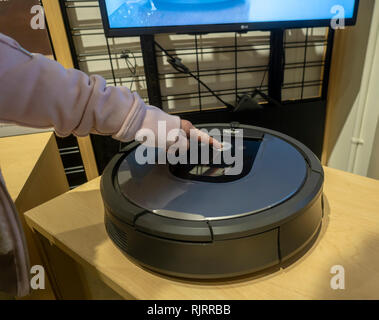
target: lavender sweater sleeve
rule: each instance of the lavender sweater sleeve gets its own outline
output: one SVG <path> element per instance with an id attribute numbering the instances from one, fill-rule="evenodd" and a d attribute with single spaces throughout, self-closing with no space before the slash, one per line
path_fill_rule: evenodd
<path id="1" fill-rule="evenodd" d="M 21 125 L 39 128 L 53 127 L 58 135 L 66 136 L 72 133 L 78 136 L 83 136 L 93 133 L 112 136 L 120 141 L 132 141 L 138 129 L 147 128 L 157 131 L 157 121 L 166 121 L 167 131 L 180 128 L 180 118 L 166 113 L 155 107 L 146 105 L 137 93 L 133 93 L 125 87 L 107 87 L 104 78 L 95 75 L 89 76 L 79 70 L 63 68 L 59 63 L 50 60 L 39 54 L 31 54 L 21 48 L 16 41 L 0 33 L 0 121 L 15 123 Z"/>
<path id="2" fill-rule="evenodd" d="M 53 127 L 58 135 L 65 136 L 72 133 L 78 136 L 84 136 L 92 133 L 111 135 L 115 138 L 122 141 L 130 141 L 134 139 L 138 130 L 148 128 L 154 132 L 157 139 L 166 139 L 166 137 L 158 137 L 158 121 L 166 121 L 166 132 L 180 128 L 180 118 L 166 114 L 158 108 L 146 105 L 136 93 L 131 93 L 127 88 L 119 87 L 107 87 L 104 79 L 98 76 L 89 76 L 78 70 L 64 68 L 58 63 L 50 60 L 41 55 L 29 53 L 20 47 L 18 43 L 0 33 L 0 122 L 8 122 L 31 127 L 42 128 Z M 24 296 L 29 293 L 29 265 L 27 248 L 16 210 L 6 189 L 0 173 L 0 291 L 4 291 L 15 295 Z"/>

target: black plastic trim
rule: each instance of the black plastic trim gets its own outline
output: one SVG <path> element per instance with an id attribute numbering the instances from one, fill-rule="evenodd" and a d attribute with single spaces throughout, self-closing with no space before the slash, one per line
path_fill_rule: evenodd
<path id="1" fill-rule="evenodd" d="M 155 235 L 163 238 L 181 241 L 202 242 L 212 242 L 212 237 L 210 229 L 206 221 L 190 221 L 173 219 L 160 216 L 153 213 L 148 213 L 141 216 L 136 220 L 135 225 L 136 230 Z"/>
<path id="2" fill-rule="evenodd" d="M 200 279 L 214 279 L 235 277 L 254 272 L 277 265 L 279 261 L 277 242 L 278 229 L 271 230 L 263 233 L 245 238 L 232 240 L 208 242 L 191 242 L 179 241 L 153 236 L 135 229 L 131 226 L 118 221 L 115 217 L 106 213 L 105 218 L 106 230 L 113 241 L 127 256 L 137 263 L 154 271 L 176 277 Z"/>

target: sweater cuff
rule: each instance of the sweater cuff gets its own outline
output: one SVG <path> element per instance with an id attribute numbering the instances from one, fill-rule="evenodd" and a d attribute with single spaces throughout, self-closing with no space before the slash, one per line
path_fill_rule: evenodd
<path id="1" fill-rule="evenodd" d="M 158 146 L 163 144 L 168 145 L 173 141 L 167 141 L 167 137 L 170 131 L 175 130 L 174 132 L 179 132 L 181 124 L 180 118 L 177 116 L 170 115 L 158 108 L 150 105 L 145 105 L 141 98 L 135 95 L 135 100 L 130 113 L 117 133 L 112 137 L 123 142 L 128 142 L 134 140 L 139 133 L 143 133 L 144 129 L 148 130 L 155 135 L 155 142 Z"/>
<path id="2" fill-rule="evenodd" d="M 144 119 L 146 115 L 146 111 L 147 107 L 143 101 L 138 95 L 137 93 L 133 93 L 134 97 L 134 101 L 127 116 L 118 132 L 111 137 L 118 140 L 122 142 L 129 142 L 135 139 L 136 134 L 141 127 Z"/>
<path id="3" fill-rule="evenodd" d="M 165 146 L 167 148 L 176 141 L 180 132 L 181 122 L 180 117 L 171 115 L 154 106 L 146 106 L 146 114 L 142 123 L 141 130 L 137 134 L 137 136 L 142 135 L 136 139 L 136 140 L 141 141 L 141 137 L 143 137 L 146 129 L 154 134 L 154 142 L 150 140 L 143 143 L 147 146 L 152 146 L 151 143 L 156 144 L 153 146 L 163 147 Z"/>

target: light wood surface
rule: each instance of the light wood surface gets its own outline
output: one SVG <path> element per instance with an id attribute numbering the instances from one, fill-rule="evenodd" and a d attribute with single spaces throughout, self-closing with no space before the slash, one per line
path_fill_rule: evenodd
<path id="1" fill-rule="evenodd" d="M 23 214 L 25 211 L 37 206 L 69 190 L 68 184 L 60 157 L 54 134 L 50 132 L 0 138 L 0 166 L 9 192 L 13 200 L 20 215 L 20 219 L 24 229 L 30 255 L 31 265 L 43 264 L 43 258 L 29 227 L 27 227 Z M 55 295 L 50 285 L 49 279 L 46 279 L 46 290 L 31 291 L 33 293 L 26 298 L 30 299 L 55 299 Z"/>
<path id="2" fill-rule="evenodd" d="M 98 170 L 95 157 L 91 140 L 89 136 L 85 137 L 77 137 L 78 144 L 83 163 L 84 166 L 87 179 L 89 181 L 99 176 Z"/>
<path id="3" fill-rule="evenodd" d="M 107 236 L 103 222 L 103 206 L 99 190 L 99 179 L 94 180 L 41 206 L 26 213 L 27 223 L 98 278 L 123 297 L 141 299 L 351 299 L 379 299 L 379 181 L 354 175 L 325 167 L 325 194 L 326 216 L 318 239 L 305 254 L 292 264 L 283 269 L 269 270 L 268 274 L 261 274 L 236 280 L 212 282 L 194 282 L 165 277 L 145 270 L 128 259 L 119 251 Z M 345 268 L 346 290 L 331 290 L 330 281 L 333 276 L 330 272 L 333 265 L 341 265 Z"/>
<path id="4" fill-rule="evenodd" d="M 347 29 L 345 30 L 336 30 L 335 32 L 332 57 L 329 82 L 325 126 L 321 161 L 323 165 L 327 165 L 333 149 L 336 143 L 336 136 L 338 137 L 341 125 L 339 119 L 342 118 L 341 111 L 337 108 L 339 100 L 341 99 L 341 79 L 346 65 L 348 65 L 344 60 L 346 57 L 346 47 L 352 32 L 356 30 Z"/>
<path id="5" fill-rule="evenodd" d="M 60 9 L 59 0 L 41 0 L 44 8 L 47 23 L 49 27 L 49 31 L 56 58 L 56 60 L 66 68 L 73 68 L 74 66 L 66 33 L 65 27 Z M 91 180 L 99 175 L 91 141 L 89 136 L 87 137 L 77 137 L 78 143 L 87 179 Z"/>
<path id="6" fill-rule="evenodd" d="M 51 132 L 42 133 L 16 136 L 0 138 L 0 165 L 7 187 L 9 193 L 13 200 L 16 201 L 24 190 L 26 183 L 49 142 L 55 135 Z"/>
<path id="7" fill-rule="evenodd" d="M 51 133 L 44 133 L 36 135 L 16 136 L 4 138 L 0 138 L 0 167 L 7 185 L 8 191 L 13 200 L 17 199 L 33 169 L 51 136 Z M 26 142 L 21 146 L 21 141 Z"/>

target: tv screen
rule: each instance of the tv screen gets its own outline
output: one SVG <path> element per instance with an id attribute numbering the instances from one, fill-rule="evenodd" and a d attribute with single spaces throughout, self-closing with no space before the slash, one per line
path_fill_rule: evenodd
<path id="1" fill-rule="evenodd" d="M 100 0 L 100 7 L 107 36 L 132 36 L 145 34 L 168 33 L 193 33 L 262 30 L 281 28 L 314 27 L 329 26 L 333 19 L 341 23 L 343 18 L 344 25 L 355 24 L 359 0 Z"/>

